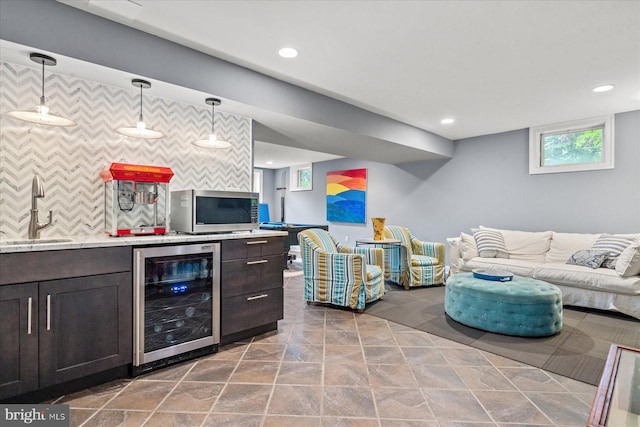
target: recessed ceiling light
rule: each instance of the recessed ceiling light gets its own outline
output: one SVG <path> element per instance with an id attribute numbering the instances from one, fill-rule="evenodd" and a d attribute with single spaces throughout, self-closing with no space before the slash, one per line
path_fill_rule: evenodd
<path id="1" fill-rule="evenodd" d="M 266 160 L 266 164 L 270 165 L 273 164 L 273 161 L 269 161 L 271 160 L 267 161 Z"/>
<path id="2" fill-rule="evenodd" d="M 611 90 L 615 87 L 614 86 L 613 84 L 605 84 L 607 85 L 602 85 L 594 88 L 593 91 L 594 92 L 600 93 L 601 92 L 606 92 Z"/>
<path id="3" fill-rule="evenodd" d="M 441 124 L 450 124 L 454 123 L 454 119 L 452 118 L 445 118 L 441 120 Z"/>
<path id="4" fill-rule="evenodd" d="M 294 48 L 288 47 L 286 47 L 279 50 L 279 55 L 284 58 L 293 58 L 297 56 L 298 55 L 298 51 Z"/>

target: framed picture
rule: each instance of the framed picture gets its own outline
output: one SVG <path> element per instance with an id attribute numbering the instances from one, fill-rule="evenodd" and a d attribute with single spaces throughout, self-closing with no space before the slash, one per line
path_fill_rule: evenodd
<path id="1" fill-rule="evenodd" d="M 327 182 L 326 186 L 327 204 L 327 221 L 337 222 L 360 223 L 366 223 L 366 209 L 367 168 L 361 169 L 356 169 L 327 172 Z"/>

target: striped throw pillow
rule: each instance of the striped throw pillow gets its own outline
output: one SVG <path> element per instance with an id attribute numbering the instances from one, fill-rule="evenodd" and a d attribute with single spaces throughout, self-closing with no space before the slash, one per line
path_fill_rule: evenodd
<path id="1" fill-rule="evenodd" d="M 606 268 L 615 269 L 617 259 L 624 250 L 632 244 L 637 242 L 637 235 L 623 235 L 605 234 L 607 233 L 601 235 L 591 248 L 591 250 L 602 251 L 608 251 L 607 259 L 604 261 L 601 267 Z"/>
<path id="2" fill-rule="evenodd" d="M 484 229 L 474 229 L 473 232 L 479 256 L 485 258 L 510 258 L 502 235 L 498 230 Z"/>

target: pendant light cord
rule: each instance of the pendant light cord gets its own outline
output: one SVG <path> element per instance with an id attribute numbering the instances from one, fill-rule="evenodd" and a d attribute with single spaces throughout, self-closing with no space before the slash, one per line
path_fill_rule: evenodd
<path id="1" fill-rule="evenodd" d="M 213 103 L 212 104 L 212 113 L 211 130 L 211 134 L 214 134 L 214 115 L 215 107 Z"/>
<path id="2" fill-rule="evenodd" d="M 43 60 L 41 61 L 42 67 L 42 76 L 41 83 L 42 92 L 40 101 L 40 105 L 43 106 L 45 105 L 45 61 Z"/>
<path id="3" fill-rule="evenodd" d="M 139 121 L 141 122 L 145 121 L 143 119 L 143 112 L 142 114 L 143 108 L 143 88 L 141 84 L 140 87 L 140 108 Z"/>

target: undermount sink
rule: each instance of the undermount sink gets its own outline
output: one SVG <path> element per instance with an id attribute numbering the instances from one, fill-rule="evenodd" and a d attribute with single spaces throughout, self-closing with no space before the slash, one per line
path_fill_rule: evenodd
<path id="1" fill-rule="evenodd" d="M 18 240 L 4 241 L 0 241 L 0 245 L 23 245 L 42 244 L 59 243 L 72 242 L 72 239 L 66 239 L 60 238 L 58 239 L 54 238 L 49 239 L 34 239 Z"/>

